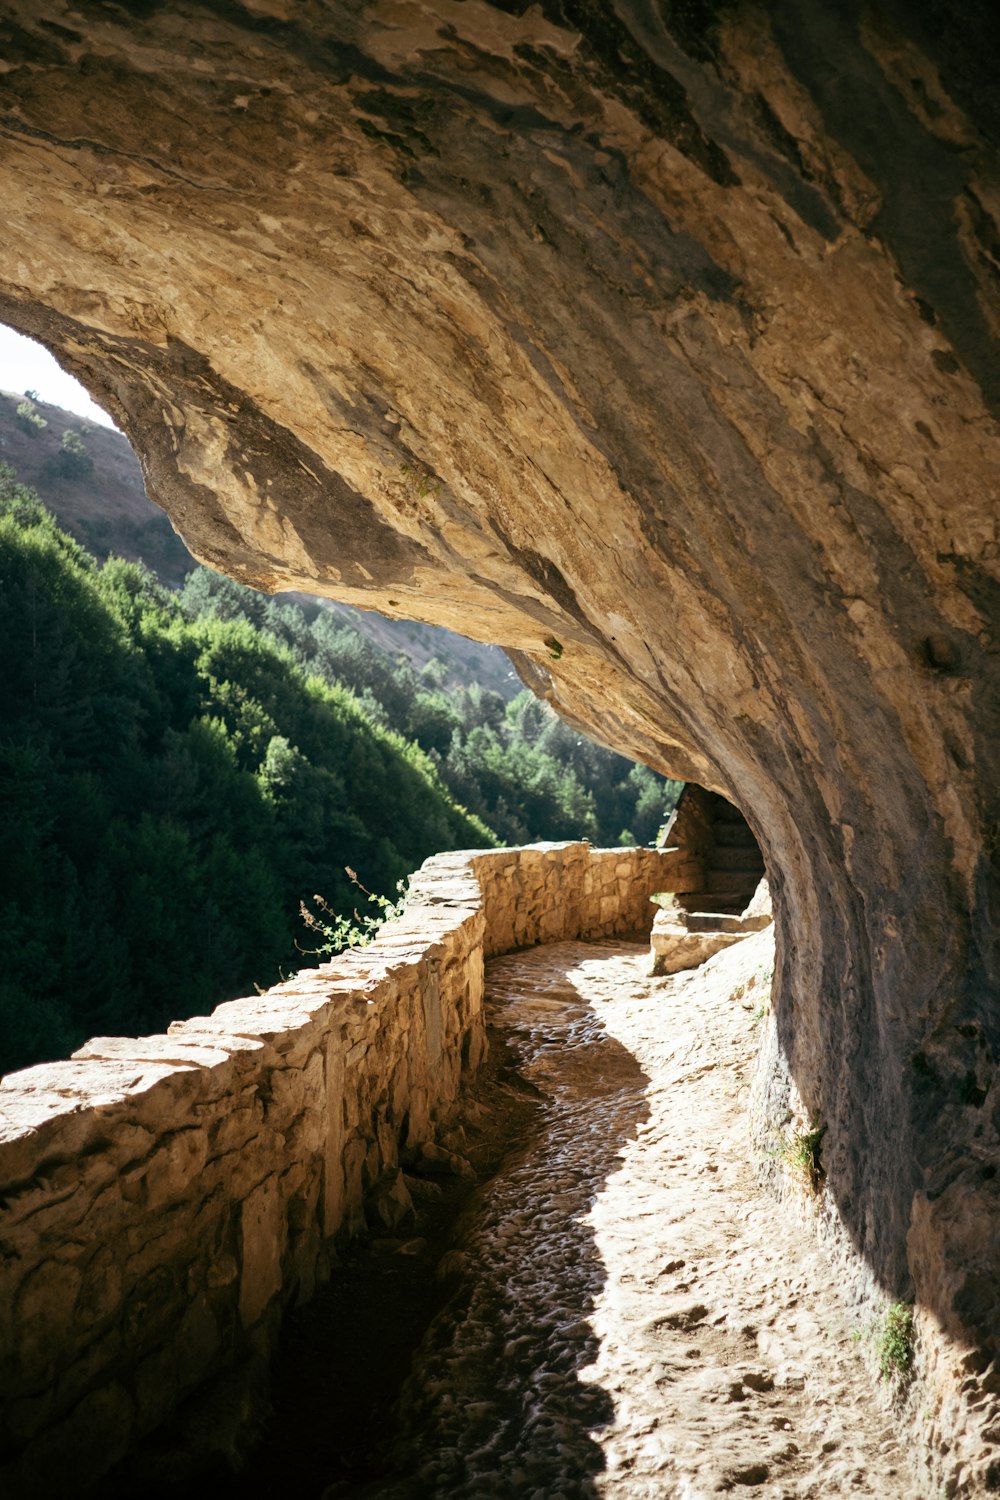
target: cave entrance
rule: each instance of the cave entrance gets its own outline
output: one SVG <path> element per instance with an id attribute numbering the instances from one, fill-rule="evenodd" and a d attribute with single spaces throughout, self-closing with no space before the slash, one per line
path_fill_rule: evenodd
<path id="1" fill-rule="evenodd" d="M 659 845 L 671 852 L 672 887 L 652 898 L 659 907 L 650 934 L 654 975 L 670 974 L 698 966 L 714 954 L 770 924 L 771 906 L 764 858 L 749 824 L 739 809 L 721 795 L 694 784 L 687 785 L 664 829 Z"/>
<path id="2" fill-rule="evenodd" d="M 696 888 L 676 893 L 676 904 L 687 913 L 688 929 L 698 930 L 699 920 L 708 919 L 700 930 L 710 930 L 712 919 L 740 916 L 750 904 L 766 871 L 764 859 L 754 834 L 741 811 L 724 797 L 690 782 L 681 793 L 674 811 L 665 826 L 659 842 L 661 847 L 678 846 L 689 855 L 694 867 L 692 875 L 697 877 Z"/>

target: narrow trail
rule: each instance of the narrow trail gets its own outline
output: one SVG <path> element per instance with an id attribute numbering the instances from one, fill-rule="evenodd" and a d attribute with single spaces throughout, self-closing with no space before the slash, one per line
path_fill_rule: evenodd
<path id="1" fill-rule="evenodd" d="M 541 1094 L 543 1123 L 533 1144 L 469 1201 L 450 1262 L 460 1287 L 428 1329 L 403 1392 L 396 1438 L 387 1437 L 390 1477 L 366 1486 L 334 1485 L 327 1496 L 565 1500 L 589 1496 L 698 1500 L 729 1491 L 774 1500 L 860 1496 L 916 1500 L 920 1493 L 854 1340 L 850 1315 L 831 1286 L 829 1269 L 809 1229 L 758 1188 L 748 1156 L 743 1083 L 753 1050 L 753 1017 L 731 994 L 770 954 L 764 934 L 690 973 L 660 980 L 648 977 L 648 949 L 636 945 L 562 943 L 495 960 L 488 969 L 488 1000 L 495 1023 L 507 1030 L 521 1073 Z"/>

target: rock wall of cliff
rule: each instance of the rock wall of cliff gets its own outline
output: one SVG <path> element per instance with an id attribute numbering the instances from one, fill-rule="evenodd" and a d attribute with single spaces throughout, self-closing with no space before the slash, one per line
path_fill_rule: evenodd
<path id="1" fill-rule="evenodd" d="M 122 7 L 96 0 L 55 0 L 43 10 L 3 0 L 0 316 L 46 342 L 114 412 L 142 455 L 150 488 L 202 559 L 265 588 L 295 587 L 449 626 L 516 651 L 525 678 L 568 718 L 658 768 L 720 790 L 743 809 L 767 858 L 779 935 L 779 995 L 765 1105 L 777 1119 L 794 1103 L 823 1126 L 829 1195 L 846 1241 L 881 1286 L 928 1309 L 928 1338 L 951 1375 L 928 1375 L 939 1462 L 970 1413 L 997 1407 L 1000 1101 L 997 926 L 1000 848 L 998 661 L 1000 314 L 1000 115 L 990 6 L 884 3 L 524 0 L 207 0 Z"/>

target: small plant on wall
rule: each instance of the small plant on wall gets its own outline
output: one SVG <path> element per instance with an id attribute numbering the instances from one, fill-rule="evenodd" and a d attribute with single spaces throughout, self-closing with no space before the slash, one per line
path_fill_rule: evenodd
<path id="1" fill-rule="evenodd" d="M 781 1144 L 777 1153 L 781 1161 L 814 1192 L 818 1192 L 825 1175 L 821 1157 L 822 1141 L 827 1129 L 825 1124 L 806 1131 L 789 1131 L 781 1137 Z"/>
<path id="2" fill-rule="evenodd" d="M 374 940 L 382 926 L 400 915 L 404 906 L 406 881 L 397 882 L 398 899 L 394 902 L 387 897 L 373 893 L 362 884 L 355 871 L 345 866 L 349 879 L 363 894 L 371 910 L 360 912 L 355 908 L 350 915 L 338 914 L 320 894 L 312 897 L 313 910 L 303 900 L 300 904 L 300 914 L 303 924 L 317 941 L 314 948 L 299 948 L 304 953 L 326 959 L 348 948 L 365 946 Z"/>
<path id="3" fill-rule="evenodd" d="M 872 1349 L 880 1378 L 890 1386 L 897 1397 L 901 1397 L 913 1378 L 916 1333 L 912 1306 L 903 1302 L 895 1302 L 887 1309 L 882 1317 L 874 1319 L 864 1330 L 856 1330 L 850 1335 L 854 1341 L 867 1343 Z"/>
<path id="4" fill-rule="evenodd" d="M 898 1301 L 889 1308 L 876 1331 L 875 1351 L 881 1377 L 888 1382 L 905 1385 L 912 1377 L 915 1334 L 912 1307 Z"/>

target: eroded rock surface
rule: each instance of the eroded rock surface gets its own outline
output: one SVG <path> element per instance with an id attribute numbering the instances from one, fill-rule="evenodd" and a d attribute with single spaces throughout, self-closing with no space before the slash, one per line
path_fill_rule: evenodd
<path id="1" fill-rule="evenodd" d="M 894 1296 L 919 1298 L 939 1357 L 925 1394 L 943 1464 L 955 1468 L 955 1434 L 988 1431 L 998 1400 L 998 851 L 998 399 L 1000 115 L 992 8 L 984 4 L 682 4 L 426 0 L 210 0 L 177 4 L 2 0 L 0 314 L 50 345 L 112 410 L 141 451 L 151 488 L 200 557 L 263 587 L 299 587 L 453 627 L 516 650 L 525 677 L 569 718 L 656 766 L 723 791 L 744 810 L 767 858 L 778 927 L 779 992 L 763 1117 L 798 1108 L 823 1125 L 833 1215 L 870 1276 Z"/>

